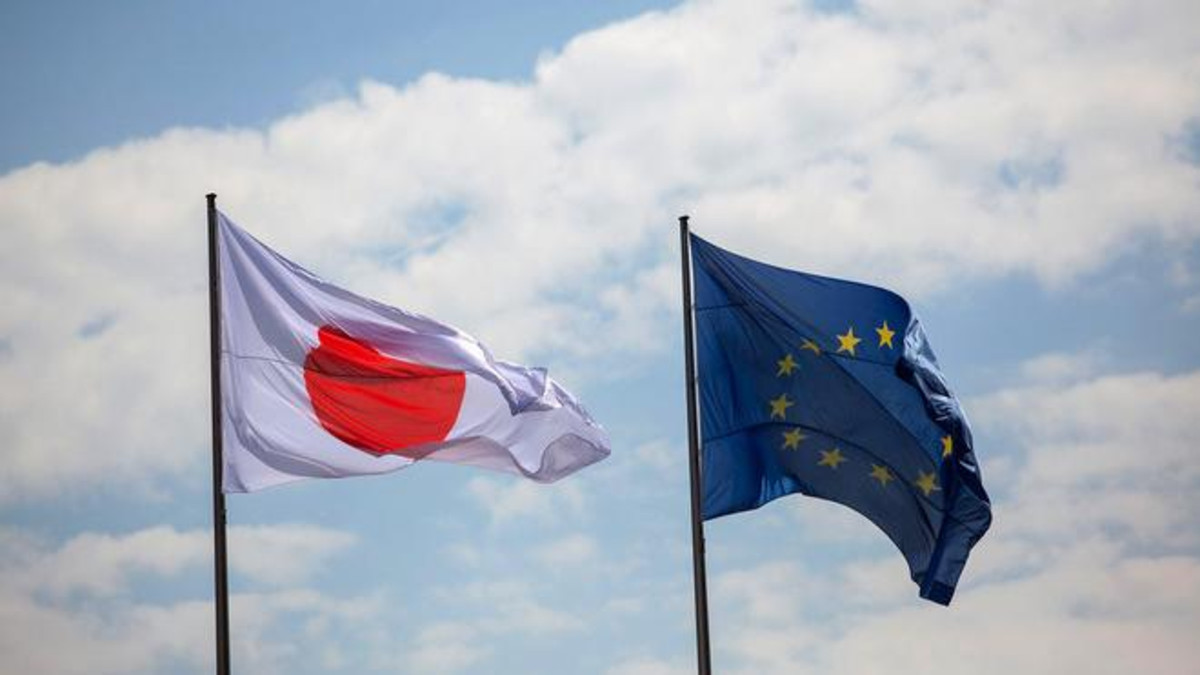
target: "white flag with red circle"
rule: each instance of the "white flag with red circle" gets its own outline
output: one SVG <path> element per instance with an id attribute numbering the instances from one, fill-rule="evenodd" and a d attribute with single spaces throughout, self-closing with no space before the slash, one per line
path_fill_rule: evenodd
<path id="1" fill-rule="evenodd" d="M 470 465 L 519 474 L 540 482 L 552 482 L 609 455 L 610 441 L 581 405 L 542 370 L 496 360 L 478 340 L 450 326 L 352 294 L 321 279 L 274 252 L 218 213 L 224 492 L 247 492 L 306 478 L 330 478 L 391 472 L 423 459 Z"/>

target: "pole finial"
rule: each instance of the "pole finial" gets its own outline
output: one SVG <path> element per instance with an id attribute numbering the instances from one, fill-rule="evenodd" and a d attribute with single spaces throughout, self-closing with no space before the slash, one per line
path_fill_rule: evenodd
<path id="1" fill-rule="evenodd" d="M 216 197 L 217 197 L 216 193 L 211 192 L 206 195 L 206 199 L 209 206 L 215 206 Z"/>
<path id="2" fill-rule="evenodd" d="M 681 215 L 678 219 L 682 226 L 687 226 L 690 216 L 688 215 Z"/>

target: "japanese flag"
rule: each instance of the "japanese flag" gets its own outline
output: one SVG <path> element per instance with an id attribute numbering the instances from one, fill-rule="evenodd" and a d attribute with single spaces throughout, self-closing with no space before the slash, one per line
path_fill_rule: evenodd
<path id="1" fill-rule="evenodd" d="M 326 282 L 274 252 L 218 213 L 224 492 L 247 492 L 306 478 L 330 478 L 391 472 L 423 458 L 516 473 L 540 482 L 552 482 L 609 455 L 609 437 L 578 402 L 543 371 L 495 360 L 480 342 L 453 327 L 358 296 Z"/>

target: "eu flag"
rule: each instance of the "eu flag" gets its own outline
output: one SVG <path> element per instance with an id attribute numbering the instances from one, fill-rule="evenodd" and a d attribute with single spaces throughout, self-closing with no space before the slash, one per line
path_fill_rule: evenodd
<path id="1" fill-rule="evenodd" d="M 708 519 L 757 508 L 779 497 L 797 492 L 843 504 L 864 515 L 885 532 L 905 557 L 921 597 L 948 605 L 971 548 L 989 528 L 992 514 L 973 451 L 970 429 L 959 403 L 948 386 L 919 321 L 902 297 L 880 288 L 778 268 L 733 254 L 692 235 L 698 382 L 702 433 L 703 518 Z"/>

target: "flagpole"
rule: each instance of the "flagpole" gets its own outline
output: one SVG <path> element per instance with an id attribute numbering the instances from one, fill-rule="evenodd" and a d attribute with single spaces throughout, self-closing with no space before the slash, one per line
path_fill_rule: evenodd
<path id="1" fill-rule="evenodd" d="M 216 671 L 218 675 L 229 675 L 230 669 L 227 567 L 226 542 L 226 512 L 224 494 L 222 490 L 223 474 L 223 461 L 220 350 L 220 307 L 216 194 L 210 193 L 206 195 L 207 203 L 208 251 L 208 271 L 209 289 L 211 405 L 213 466 L 212 475 L 215 616 L 216 628 Z"/>
<path id="2" fill-rule="evenodd" d="M 696 380 L 696 369 L 694 349 L 694 310 L 692 300 L 692 280 L 688 215 L 679 216 L 682 268 L 682 279 L 688 428 L 694 589 L 696 624 L 698 669 L 699 675 L 711 675 L 711 665 L 708 618 L 704 537 L 701 504 L 701 475 Z"/>

